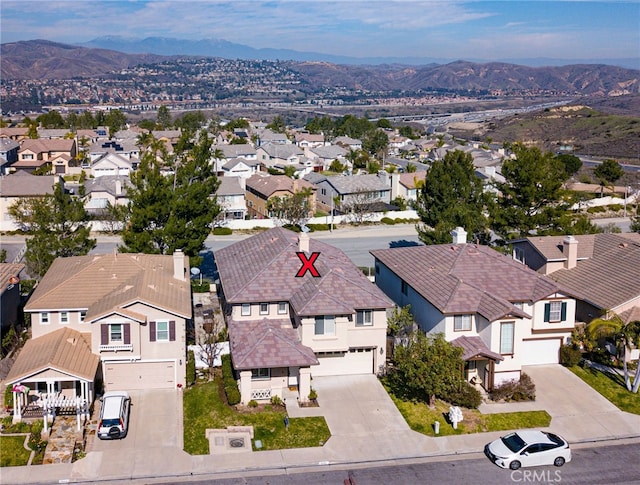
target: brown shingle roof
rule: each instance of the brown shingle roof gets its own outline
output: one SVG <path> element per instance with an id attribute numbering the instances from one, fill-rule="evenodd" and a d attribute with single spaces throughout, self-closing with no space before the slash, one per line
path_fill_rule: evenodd
<path id="1" fill-rule="evenodd" d="M 25 269 L 25 265 L 21 263 L 0 263 L 0 292 L 4 292 L 7 287 L 11 284 L 10 279 L 13 277 L 19 277 L 20 273 Z"/>
<path id="2" fill-rule="evenodd" d="M 307 271 L 303 277 L 295 277 L 303 265 L 296 253 L 299 249 L 297 233 L 281 228 L 275 228 L 216 251 L 215 258 L 226 300 L 230 303 L 239 303 L 289 301 L 298 315 L 304 316 L 354 313 L 355 309 L 391 308 L 393 304 L 379 288 L 370 282 L 342 251 L 321 241 L 310 238 L 309 243 L 310 252 L 320 252 L 314 265 L 321 277 L 315 278 Z"/>
<path id="3" fill-rule="evenodd" d="M 128 305 L 141 301 L 147 304 L 187 318 L 191 317 L 191 301 L 190 284 L 188 280 L 183 281 L 173 278 L 173 255 L 130 254 L 91 255 L 56 259 L 33 293 L 25 308 L 28 312 L 56 309 L 87 309 L 86 320 L 90 320 L 98 318 L 110 312 L 122 312 Z"/>
<path id="4" fill-rule="evenodd" d="M 54 187 L 58 180 L 57 176 L 39 176 L 33 175 L 24 171 L 18 171 L 9 175 L 2 176 L 0 180 L 0 195 L 3 197 L 30 197 L 41 196 L 54 193 Z"/>
<path id="5" fill-rule="evenodd" d="M 90 381 L 94 380 L 100 359 L 98 355 L 91 353 L 90 334 L 81 333 L 69 328 L 63 328 L 35 339 L 28 340 L 18 356 L 6 379 L 10 383 L 18 382 L 47 369 L 53 369 L 63 373 Z"/>
<path id="6" fill-rule="evenodd" d="M 491 351 L 479 336 L 460 336 L 450 343 L 463 349 L 462 359 L 466 361 L 475 357 L 484 357 L 496 360 L 505 360 L 500 354 Z"/>
<path id="7" fill-rule="evenodd" d="M 620 305 L 640 296 L 640 234 L 598 234 L 594 241 L 593 256 L 589 259 L 581 262 L 575 267 L 571 269 L 561 269 L 549 275 L 554 280 L 578 294 L 588 302 L 602 309 L 613 310 Z M 578 249 L 581 243 L 579 238 Z"/>
<path id="8" fill-rule="evenodd" d="M 230 348 L 234 367 L 237 370 L 297 366 L 306 366 L 319 364 L 312 349 L 301 344 L 297 332 L 292 328 L 290 320 L 282 320 L 264 319 L 257 321 L 229 321 Z"/>
<path id="9" fill-rule="evenodd" d="M 507 315 L 529 316 L 511 304 L 517 302 L 538 301 L 562 289 L 556 283 L 490 248 L 471 244 L 446 244 L 441 245 L 406 247 L 370 251 L 373 256 L 397 275 L 444 314 L 478 313 L 492 321 Z"/>
<path id="10" fill-rule="evenodd" d="M 295 180 L 285 175 L 264 175 L 254 174 L 246 180 L 246 186 L 252 189 L 256 192 L 263 195 L 268 198 L 269 197 L 276 192 L 283 191 L 287 191 L 292 194 L 300 191 L 304 189 L 310 189 L 314 190 L 315 186 L 304 180 Z"/>

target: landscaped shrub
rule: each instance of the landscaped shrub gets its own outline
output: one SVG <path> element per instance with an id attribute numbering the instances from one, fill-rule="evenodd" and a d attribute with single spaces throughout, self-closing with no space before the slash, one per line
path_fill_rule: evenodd
<path id="1" fill-rule="evenodd" d="M 194 385 L 196 380 L 196 375 L 195 356 L 193 350 L 189 350 L 187 355 L 186 372 L 187 385 L 190 386 Z"/>
<path id="2" fill-rule="evenodd" d="M 253 399 L 248 402 L 248 406 L 252 408 L 256 408 L 258 406 L 258 402 L 255 400 Z"/>
<path id="3" fill-rule="evenodd" d="M 200 284 L 199 281 L 192 280 L 191 283 L 192 292 L 195 293 L 206 293 L 210 292 L 210 282 L 206 281 L 201 282 Z"/>
<path id="4" fill-rule="evenodd" d="M 596 347 L 598 348 L 593 349 L 589 356 L 591 361 L 604 365 L 612 365 L 613 361 L 611 353 L 605 348 L 601 347 Z"/>
<path id="5" fill-rule="evenodd" d="M 582 357 L 582 354 L 580 350 L 575 348 L 572 344 L 568 344 L 562 346 L 560 350 L 560 363 L 565 366 L 570 367 L 579 364 Z"/>
<path id="6" fill-rule="evenodd" d="M 381 219 L 381 223 L 389 225 L 393 225 L 396 224 L 396 220 L 388 217 L 384 217 Z"/>
<path id="7" fill-rule="evenodd" d="M 283 404 L 282 399 L 277 395 L 273 395 L 270 400 L 271 404 L 275 406 L 282 406 Z"/>
<path id="8" fill-rule="evenodd" d="M 290 230 L 297 233 L 301 232 L 301 228 L 297 225 L 291 224 L 284 224 L 282 227 L 286 229 Z"/>
<path id="9" fill-rule="evenodd" d="M 470 384 L 465 382 L 461 389 L 455 391 L 447 395 L 444 400 L 455 406 L 459 406 L 472 409 L 478 408 L 482 401 L 482 397 L 480 392 Z"/>
<path id="10" fill-rule="evenodd" d="M 231 228 L 225 227 L 215 227 L 213 230 L 213 235 L 231 235 L 233 231 L 232 230 Z"/>
<path id="11" fill-rule="evenodd" d="M 522 372 L 519 381 L 514 379 L 507 381 L 493 389 L 491 393 L 491 397 L 493 400 L 518 401 L 531 401 L 535 400 L 535 385 L 531 379 L 526 373 Z"/>
<path id="12" fill-rule="evenodd" d="M 30 448 L 37 453 L 40 453 L 44 451 L 47 445 L 47 441 L 43 441 L 41 437 L 43 426 L 43 421 L 39 420 L 32 423 L 31 428 L 31 432 L 28 443 Z"/>
<path id="13" fill-rule="evenodd" d="M 316 390 L 315 391 L 312 387 L 311 389 L 308 398 L 313 401 L 316 400 L 318 396 Z"/>
<path id="14" fill-rule="evenodd" d="M 328 224 L 307 224 L 306 226 L 312 231 L 310 232 L 321 231 L 326 231 L 330 230 L 330 225 Z"/>
<path id="15" fill-rule="evenodd" d="M 231 360 L 231 356 L 228 354 L 221 356 L 222 365 L 223 381 L 227 401 L 229 405 L 234 405 L 239 403 L 241 399 L 241 395 L 233 372 Z"/>

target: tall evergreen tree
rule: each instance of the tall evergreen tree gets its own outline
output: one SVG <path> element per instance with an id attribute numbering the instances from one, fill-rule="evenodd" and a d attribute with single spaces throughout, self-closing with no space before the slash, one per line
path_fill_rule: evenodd
<path id="1" fill-rule="evenodd" d="M 30 235 L 26 242 L 25 258 L 28 272 L 33 276 L 42 277 L 57 257 L 68 257 L 88 254 L 96 245 L 96 240 L 90 238 L 89 215 L 84 208 L 82 201 L 66 192 L 62 184 L 56 184 L 52 195 L 20 199 L 9 208 L 9 213 L 24 230 Z"/>
<path id="2" fill-rule="evenodd" d="M 530 148 L 517 143 L 513 148 L 516 159 L 506 159 L 502 165 L 502 173 L 506 182 L 495 184 L 498 193 L 497 202 L 493 207 L 492 216 L 493 229 L 505 240 L 517 237 L 525 237 L 536 234 L 563 233 L 568 205 L 563 199 L 562 187 L 568 176 L 563 162 L 549 153 L 542 153 L 537 147 Z"/>
<path id="3" fill-rule="evenodd" d="M 451 242 L 450 232 L 457 227 L 463 227 L 472 238 L 481 242 L 486 242 L 488 222 L 485 213 L 487 207 L 490 202 L 490 198 L 484 191 L 484 185 L 482 180 L 476 176 L 471 154 L 456 150 L 446 154 L 443 160 L 433 162 L 427 174 L 425 182 L 418 192 L 415 208 L 421 221 L 416 227 L 420 238 L 425 244 L 438 244 Z"/>

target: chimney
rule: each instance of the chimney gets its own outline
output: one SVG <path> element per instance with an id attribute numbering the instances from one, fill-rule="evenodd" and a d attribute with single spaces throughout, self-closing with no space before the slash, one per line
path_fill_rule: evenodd
<path id="1" fill-rule="evenodd" d="M 184 255 L 181 249 L 176 249 L 173 254 L 173 263 L 174 271 L 173 275 L 175 279 L 182 281 L 186 281 L 185 280 L 186 269 L 184 263 Z"/>
<path id="2" fill-rule="evenodd" d="M 578 240 L 574 237 L 568 234 L 563 241 L 563 253 L 566 257 L 565 266 L 566 269 L 571 269 L 577 266 L 577 248 Z"/>
<path id="3" fill-rule="evenodd" d="M 453 244 L 465 244 L 467 241 L 467 232 L 461 227 L 456 227 L 451 233 L 451 235 L 453 239 Z"/>
<path id="4" fill-rule="evenodd" d="M 299 249 L 297 249 L 301 252 L 309 253 L 309 238 L 308 234 L 304 232 L 300 232 L 299 235 L 298 239 L 299 245 Z"/>

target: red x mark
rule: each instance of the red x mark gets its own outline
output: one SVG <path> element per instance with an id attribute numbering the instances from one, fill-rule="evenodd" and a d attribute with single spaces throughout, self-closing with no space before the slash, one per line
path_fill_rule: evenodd
<path id="1" fill-rule="evenodd" d="M 304 252 L 295 252 L 303 264 L 297 273 L 295 277 L 301 277 L 305 275 L 308 270 L 313 277 L 320 277 L 319 271 L 315 268 L 314 264 L 321 252 L 313 252 L 308 260 Z"/>

